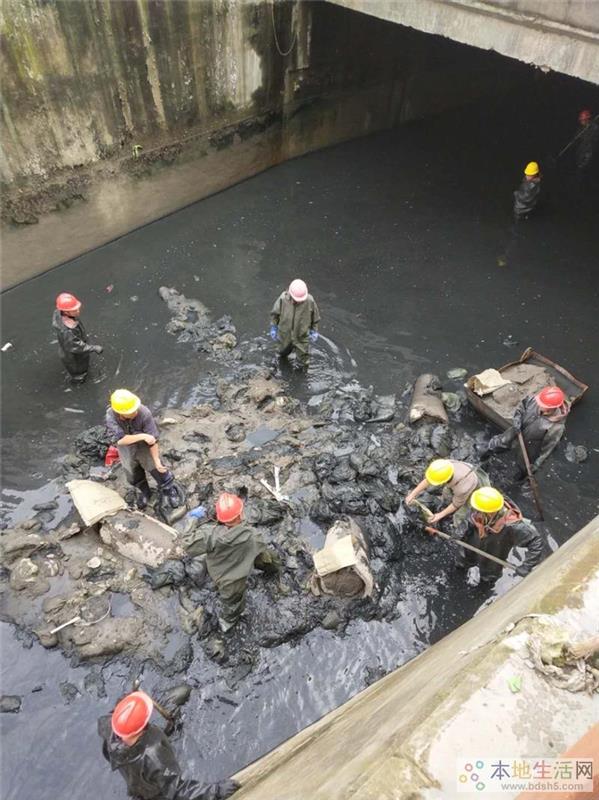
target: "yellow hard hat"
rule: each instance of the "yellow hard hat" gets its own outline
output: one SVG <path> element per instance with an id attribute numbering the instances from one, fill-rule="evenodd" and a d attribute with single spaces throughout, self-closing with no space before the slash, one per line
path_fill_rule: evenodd
<path id="1" fill-rule="evenodd" d="M 110 399 L 112 410 L 119 414 L 131 414 L 137 411 L 141 404 L 140 398 L 128 390 L 124 389 L 118 389 L 113 392 Z"/>
<path id="2" fill-rule="evenodd" d="M 528 176 L 533 176 L 538 175 L 540 170 L 538 162 L 530 162 L 525 166 L 524 174 Z"/>
<path id="3" fill-rule="evenodd" d="M 501 493 L 493 487 L 481 487 L 473 492 L 470 499 L 470 504 L 474 509 L 483 513 L 492 514 L 501 510 L 504 505 L 504 499 Z"/>
<path id="4" fill-rule="evenodd" d="M 431 462 L 431 463 L 426 470 L 425 475 L 427 482 L 434 486 L 445 484 L 447 482 L 454 476 L 454 468 L 451 462 L 445 459 L 438 459 Z"/>

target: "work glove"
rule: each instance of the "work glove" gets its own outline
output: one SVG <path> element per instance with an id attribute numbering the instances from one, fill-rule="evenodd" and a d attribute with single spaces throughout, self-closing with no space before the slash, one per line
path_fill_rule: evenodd
<path id="1" fill-rule="evenodd" d="M 188 512 L 188 516 L 196 519 L 200 519 L 205 518 L 207 513 L 205 507 L 200 505 Z"/>
<path id="2" fill-rule="evenodd" d="M 318 331 L 314 330 L 310 330 L 309 333 L 309 338 L 312 343 L 315 343 L 319 337 L 319 335 Z"/>
<path id="3" fill-rule="evenodd" d="M 91 347 L 92 351 L 96 353 L 97 354 L 101 354 L 103 351 L 103 346 L 99 345 L 92 345 Z"/>
<path id="4" fill-rule="evenodd" d="M 270 327 L 270 337 L 273 341 L 277 339 L 278 337 L 278 326 L 273 323 Z"/>

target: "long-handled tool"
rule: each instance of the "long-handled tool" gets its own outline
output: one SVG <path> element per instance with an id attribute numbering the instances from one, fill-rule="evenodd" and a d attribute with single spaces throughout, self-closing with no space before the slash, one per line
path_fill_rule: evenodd
<path id="1" fill-rule="evenodd" d="M 490 554 L 476 547 L 449 535 L 435 528 L 426 525 L 425 530 L 429 533 L 437 535 L 446 540 L 451 541 L 460 546 L 476 553 L 481 556 L 517 573 L 517 567 L 504 560 Z"/>
<path id="2" fill-rule="evenodd" d="M 556 162 L 583 134 L 584 134 L 587 128 L 582 128 L 562 149 L 555 158 Z M 595 122 L 595 121 L 599 119 L 599 115 L 597 115 L 591 120 L 591 124 Z"/>
<path id="3" fill-rule="evenodd" d="M 540 495 L 537 482 L 533 475 L 526 445 L 522 433 L 518 432 L 518 439 L 525 465 L 529 481 L 533 494 L 534 501 L 538 511 L 540 520 L 544 520 L 544 516 L 542 506 L 540 500 Z"/>
<path id="4" fill-rule="evenodd" d="M 161 715 L 167 722 L 174 726 L 175 722 L 174 716 L 170 713 L 160 704 L 153 698 L 151 698 L 154 707 Z M 136 691 L 139 689 L 141 682 L 141 678 L 139 677 L 134 680 L 132 691 Z"/>

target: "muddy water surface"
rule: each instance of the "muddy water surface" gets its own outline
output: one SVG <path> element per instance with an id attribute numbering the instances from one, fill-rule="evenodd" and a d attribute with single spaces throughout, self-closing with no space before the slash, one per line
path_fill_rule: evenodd
<path id="1" fill-rule="evenodd" d="M 164 284 L 203 301 L 215 317 L 231 313 L 241 338 L 256 340 L 256 361 L 268 358 L 267 332 L 269 305 L 292 277 L 304 276 L 321 307 L 323 331 L 308 378 L 288 373 L 289 391 L 308 401 L 317 396 L 340 371 L 381 393 L 400 392 L 422 371 L 437 371 L 449 390 L 457 388 L 444 374 L 456 365 L 474 371 L 513 359 L 529 344 L 567 366 L 593 386 L 586 399 L 572 414 L 567 439 L 589 448 L 589 460 L 579 466 L 556 454 L 539 480 L 546 507 L 545 531 L 555 545 L 563 542 L 597 512 L 596 474 L 599 455 L 598 366 L 595 343 L 598 296 L 597 182 L 582 199 L 570 193 L 567 171 L 551 170 L 547 157 L 567 141 L 580 99 L 568 84 L 545 82 L 512 97 L 329 149 L 284 165 L 135 232 L 4 294 L 2 340 L 14 346 L 3 355 L 3 498 L 8 519 L 27 519 L 32 505 L 61 495 L 56 463 L 82 429 L 101 421 L 109 392 L 123 385 L 140 392 L 151 408 L 199 402 L 198 378 L 216 367 L 164 331 L 169 315 L 156 290 Z M 486 597 L 464 587 L 428 549 L 420 576 L 406 583 L 400 618 L 393 623 L 355 621 L 343 635 L 317 629 L 298 642 L 263 651 L 254 671 L 238 683 L 206 658 L 196 642 L 188 679 L 196 686 L 175 744 L 192 772 L 211 780 L 230 774 L 408 659 L 472 615 Z M 127 667 L 117 663 L 73 668 L 59 652 L 48 652 L 3 624 L 2 692 L 24 696 L 20 714 L 3 716 L 3 798 L 125 797 L 122 781 L 103 764 L 94 723 L 131 680 Z M 106 346 L 86 385 L 71 389 L 64 379 L 50 328 L 52 298 L 64 289 L 79 295 L 85 304 L 83 319 L 93 339 Z M 497 265 L 509 242 L 510 198 L 522 164 L 534 157 L 547 162 L 547 206 L 543 213 L 528 222 L 503 268 Z M 69 504 L 60 496 L 52 526 L 69 512 Z M 481 420 L 468 411 L 462 424 L 482 431 Z M 534 513 L 527 491 L 514 496 L 530 515 Z M 154 675 L 148 670 L 143 681 L 151 689 Z"/>

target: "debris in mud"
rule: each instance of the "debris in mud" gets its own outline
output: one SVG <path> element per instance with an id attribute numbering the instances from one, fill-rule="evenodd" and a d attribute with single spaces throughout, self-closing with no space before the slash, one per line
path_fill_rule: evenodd
<path id="1" fill-rule="evenodd" d="M 68 519 L 56 531 L 32 532 L 29 521 L 3 534 L 1 541 L 8 582 L 4 596 L 7 618 L 36 635 L 43 647 L 58 647 L 80 659 L 107 659 L 119 653 L 140 662 L 150 660 L 163 675 L 180 675 L 194 659 L 190 637 L 198 637 L 207 656 L 231 671 L 232 681 L 251 670 L 260 649 L 295 640 L 318 626 L 341 632 L 350 619 L 393 619 L 402 589 L 402 559 L 410 552 L 419 557 L 408 533 L 414 525 L 407 517 L 400 524 L 395 515 L 406 492 L 420 474 L 421 465 L 438 453 L 466 459 L 474 456 L 474 442 L 468 435 L 423 419 L 417 431 L 392 421 L 397 406 L 394 396 L 382 397 L 354 382 L 334 385 L 322 393 L 317 415 L 309 415 L 298 402 L 285 395 L 281 383 L 265 370 L 241 368 L 242 378 L 226 381 L 210 376 L 199 386 L 200 396 L 213 398 L 210 403 L 187 409 L 163 409 L 161 441 L 164 464 L 173 468 L 189 494 L 183 512 L 204 505 L 207 517 L 180 520 L 170 527 L 154 519 L 151 503 L 145 514 L 123 507 L 91 526 Z M 219 599 L 207 574 L 204 558 L 189 558 L 179 546 L 179 537 L 189 524 L 210 524 L 216 499 L 221 491 L 235 492 L 246 498 L 246 520 L 260 527 L 270 548 L 276 551 L 284 566 L 280 580 L 248 579 L 247 611 L 236 629 L 221 637 L 218 632 Z M 316 597 L 307 588 L 314 569 L 313 552 L 322 548 L 325 531 L 341 519 L 361 535 L 366 579 L 360 578 L 360 591 L 322 592 Z M 82 448 L 68 467 L 71 484 L 89 486 L 123 506 L 129 488 L 120 464 L 111 466 L 111 489 L 86 477 L 104 461 L 103 433 L 96 426 L 77 438 Z M 276 467 L 284 502 L 279 502 L 265 489 L 262 480 L 271 485 Z M 45 601 L 32 606 L 32 599 L 51 588 Z M 442 407 L 439 391 L 432 388 L 432 399 Z M 427 387 L 437 382 L 427 375 Z"/>
<path id="2" fill-rule="evenodd" d="M 22 699 L 20 696 L 14 695 L 2 695 L 0 698 L 0 713 L 17 713 L 21 710 Z"/>
<path id="3" fill-rule="evenodd" d="M 581 445 L 577 446 L 570 442 L 566 445 L 565 454 L 566 459 L 572 463 L 581 463 L 587 460 L 588 456 L 588 449 Z"/>
<path id="4" fill-rule="evenodd" d="M 468 372 L 466 368 L 452 368 L 447 373 L 447 377 L 451 380 L 461 380 L 465 378 Z"/>
<path id="5" fill-rule="evenodd" d="M 166 328 L 169 333 L 177 336 L 177 341 L 182 343 L 186 342 L 194 345 L 198 351 L 207 352 L 214 354 L 222 353 L 234 349 L 237 345 L 236 330 L 229 316 L 224 316 L 212 323 L 209 312 L 205 305 L 198 300 L 187 298 L 173 288 L 163 287 L 159 288 L 159 295 L 168 307 L 172 317 Z"/>
<path id="6" fill-rule="evenodd" d="M 447 413 L 443 404 L 441 394 L 441 385 L 437 376 L 430 374 L 422 374 L 415 382 L 412 400 L 410 405 L 409 414 L 409 420 L 411 424 L 418 421 L 425 417 L 443 422 L 448 423 Z"/>

